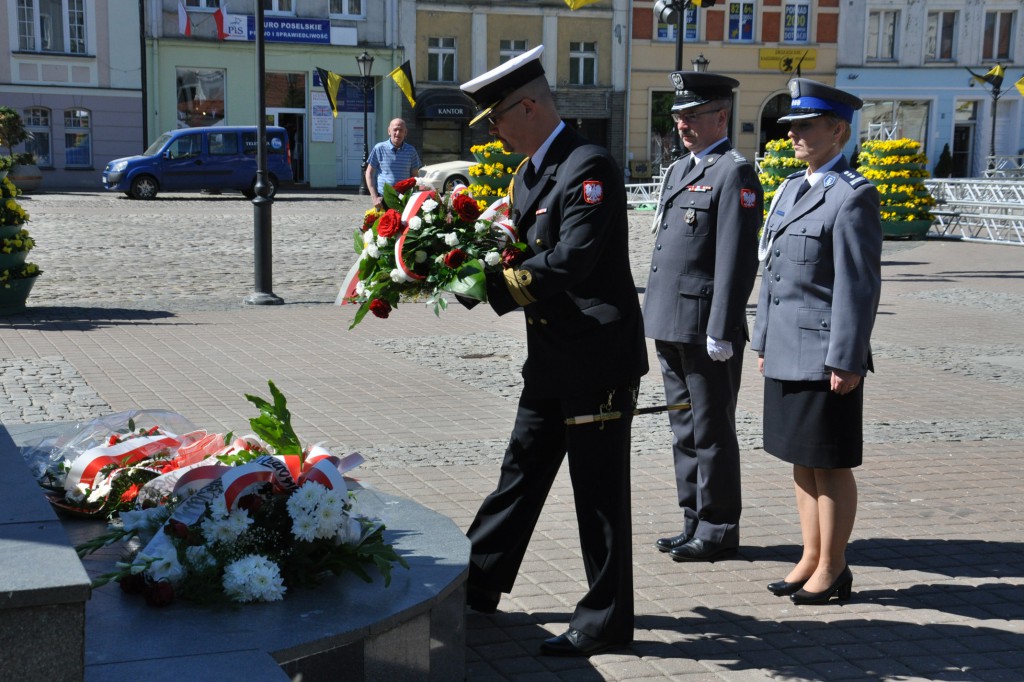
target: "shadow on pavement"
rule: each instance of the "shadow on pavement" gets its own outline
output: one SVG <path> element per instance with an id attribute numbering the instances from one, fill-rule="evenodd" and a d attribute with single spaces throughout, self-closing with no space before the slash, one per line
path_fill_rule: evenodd
<path id="1" fill-rule="evenodd" d="M 23 312 L 8 316 L 2 319 L 6 326 L 12 329 L 19 329 L 41 331 L 86 330 L 171 318 L 176 316 L 168 311 L 118 308 L 68 307 L 62 306 L 31 306 Z"/>

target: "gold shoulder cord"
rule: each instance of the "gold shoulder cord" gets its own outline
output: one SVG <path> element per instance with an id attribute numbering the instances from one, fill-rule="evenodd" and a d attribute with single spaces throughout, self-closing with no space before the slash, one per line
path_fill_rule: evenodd
<path id="1" fill-rule="evenodd" d="M 515 179 L 523 165 L 529 162 L 529 157 L 525 157 L 516 168 L 514 172 L 508 188 L 507 194 L 509 201 L 509 209 L 511 212 L 514 200 L 513 198 Z"/>

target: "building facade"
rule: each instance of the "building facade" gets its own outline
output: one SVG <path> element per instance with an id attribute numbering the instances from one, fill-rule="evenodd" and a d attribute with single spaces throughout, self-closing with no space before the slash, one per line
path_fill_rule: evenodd
<path id="1" fill-rule="evenodd" d="M 134 154 L 144 148 L 140 86 L 140 43 L 137 5 L 126 2 L 115 12 L 106 0 L 9 0 L 0 12 L 0 53 L 9 57 L 0 61 L 0 103 L 18 111 L 34 137 L 15 151 L 34 151 L 47 187 L 99 188 L 100 174 L 108 159 Z"/>
<path id="2" fill-rule="evenodd" d="M 797 74 L 831 84 L 834 80 L 840 7 L 839 0 L 762 0 L 720 1 L 707 8 L 689 7 L 684 13 L 681 59 L 676 64 L 678 17 L 656 17 L 654 0 L 635 0 L 632 4 L 632 45 L 630 61 L 630 96 L 628 154 L 635 169 L 668 164 L 676 132 L 669 113 L 674 91 L 667 76 L 675 69 L 690 70 L 698 67 L 701 60 L 707 60 L 706 70 L 735 78 L 741 82 L 735 97 L 729 135 L 737 149 L 750 159 L 762 153 L 766 142 L 784 137 L 787 129 L 776 121 L 789 107 L 788 80 Z"/>
<path id="3" fill-rule="evenodd" d="M 1024 100 L 1013 84 L 1024 75 L 1024 25 L 1021 0 L 848 0 L 842 11 L 840 32 L 849 38 L 840 44 L 837 77 L 839 86 L 861 97 L 866 104 L 855 120 L 858 140 L 906 137 L 921 141 L 933 167 L 947 145 L 952 155 L 954 177 L 979 177 L 985 172 L 988 155 L 1019 155 L 1024 153 Z M 985 75 L 998 64 L 1006 70 L 998 101 L 990 85 L 979 81 L 970 74 Z"/>
<path id="4" fill-rule="evenodd" d="M 460 93 L 458 85 L 542 43 L 546 47 L 541 60 L 563 119 L 590 139 L 609 148 L 621 163 L 624 158 L 629 22 L 629 0 L 608 0 L 571 12 L 563 0 L 451 0 L 445 1 L 417 0 L 415 25 L 404 26 L 404 44 L 416 46 L 411 52 L 418 97 L 415 110 L 404 104 L 406 118 L 412 123 L 410 139 L 420 150 L 424 163 L 469 158 L 469 147 L 488 141 L 486 124 L 469 129 L 468 123 L 474 114 L 472 103 Z"/>

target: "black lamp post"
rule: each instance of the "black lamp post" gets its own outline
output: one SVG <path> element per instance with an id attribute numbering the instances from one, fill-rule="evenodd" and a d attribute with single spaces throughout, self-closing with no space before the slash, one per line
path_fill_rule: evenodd
<path id="1" fill-rule="evenodd" d="M 282 305 L 284 300 L 272 293 L 272 208 L 273 200 L 269 195 L 270 187 L 266 179 L 266 125 L 264 3 L 258 0 L 255 4 L 255 31 L 257 98 L 257 166 L 256 181 L 253 189 L 256 195 L 252 201 L 254 208 L 254 292 L 244 299 L 245 304 L 256 305 Z"/>
<path id="2" fill-rule="evenodd" d="M 696 58 L 691 60 L 691 63 L 695 72 L 706 72 L 710 63 L 710 62 L 702 53 Z"/>
<path id="3" fill-rule="evenodd" d="M 969 85 L 973 87 L 975 81 L 989 84 L 992 88 L 988 91 L 992 98 L 992 105 L 990 145 L 988 169 L 995 168 L 996 163 L 995 156 L 995 145 L 998 102 L 1003 93 L 1001 87 L 1004 78 L 1001 66 L 998 62 L 994 68 L 982 76 L 978 76 L 970 68 L 966 69 L 973 75 Z"/>
<path id="4" fill-rule="evenodd" d="M 369 153 L 368 144 L 368 97 L 372 89 L 370 75 L 374 59 L 365 49 L 356 59 L 361 79 L 361 88 L 362 92 L 364 121 L 363 130 L 363 152 L 361 168 L 361 176 L 359 184 L 359 194 L 367 194 L 368 192 L 365 181 Z"/>
<path id="5" fill-rule="evenodd" d="M 674 17 L 676 25 L 675 71 L 682 71 L 682 61 L 685 26 L 685 8 L 690 4 L 690 0 L 658 0 L 654 7 L 654 12 L 659 21 L 671 24 Z M 673 160 L 679 159 L 682 155 L 683 151 L 677 130 L 670 152 Z"/>

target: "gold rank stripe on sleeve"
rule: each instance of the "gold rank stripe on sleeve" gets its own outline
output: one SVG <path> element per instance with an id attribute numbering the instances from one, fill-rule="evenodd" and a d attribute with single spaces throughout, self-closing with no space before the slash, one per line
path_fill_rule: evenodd
<path id="1" fill-rule="evenodd" d="M 532 274 L 527 270 L 519 270 L 508 268 L 503 271 L 506 285 L 513 299 L 518 305 L 523 306 L 536 302 L 536 298 L 529 292 L 527 288 L 532 282 Z"/>

